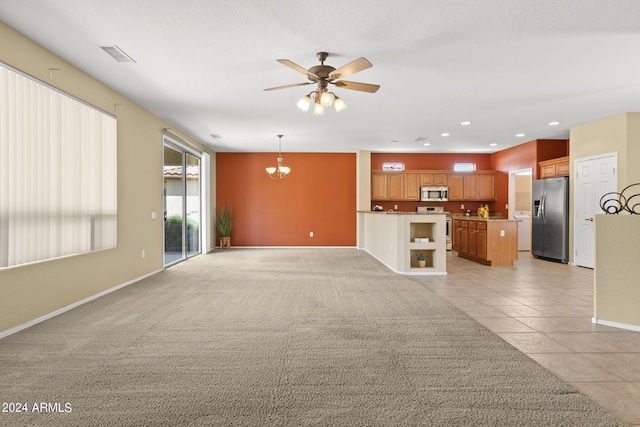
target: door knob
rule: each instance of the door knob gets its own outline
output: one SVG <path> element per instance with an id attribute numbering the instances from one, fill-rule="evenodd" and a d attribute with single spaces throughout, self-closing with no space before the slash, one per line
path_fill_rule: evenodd
<path id="1" fill-rule="evenodd" d="M 593 222 L 594 220 L 594 218 L 592 217 L 590 218 L 585 218 L 586 221 L 590 221 Z"/>

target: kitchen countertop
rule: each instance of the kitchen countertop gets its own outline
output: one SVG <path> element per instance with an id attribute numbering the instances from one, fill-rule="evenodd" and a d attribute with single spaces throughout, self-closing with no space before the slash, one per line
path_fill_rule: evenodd
<path id="1" fill-rule="evenodd" d="M 482 218 L 476 215 L 467 216 L 465 215 L 458 215 L 451 217 L 454 219 L 465 220 L 474 221 L 497 222 L 516 222 L 516 220 L 505 218 L 500 217 L 496 217 Z"/>
<path id="2" fill-rule="evenodd" d="M 359 213 L 365 213 L 386 214 L 393 214 L 414 215 L 447 215 L 450 213 L 448 212 L 414 212 L 392 211 L 375 211 L 371 210 L 373 211 L 356 211 Z"/>

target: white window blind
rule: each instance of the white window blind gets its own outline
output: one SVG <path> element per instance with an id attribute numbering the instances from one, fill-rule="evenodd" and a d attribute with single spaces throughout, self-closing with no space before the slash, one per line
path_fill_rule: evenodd
<path id="1" fill-rule="evenodd" d="M 116 121 L 114 117 L 12 69 L 0 64 L 0 267 L 7 267 L 108 248 L 116 246 L 117 195 Z"/>

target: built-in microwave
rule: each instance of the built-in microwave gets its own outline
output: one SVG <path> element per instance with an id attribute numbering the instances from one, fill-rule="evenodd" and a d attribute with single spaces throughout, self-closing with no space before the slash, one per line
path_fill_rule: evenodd
<path id="1" fill-rule="evenodd" d="M 448 201 L 448 187 L 444 186 L 421 186 L 421 201 L 435 201 L 439 202 L 444 201 Z"/>

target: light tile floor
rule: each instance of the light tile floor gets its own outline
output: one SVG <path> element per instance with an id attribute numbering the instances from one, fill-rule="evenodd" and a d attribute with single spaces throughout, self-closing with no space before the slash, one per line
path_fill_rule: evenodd
<path id="1" fill-rule="evenodd" d="M 593 270 L 574 266 L 535 259 L 529 253 L 521 252 L 519 259 L 513 267 L 489 267 L 456 257 L 456 252 L 447 252 L 447 276 L 412 276 L 418 281 L 527 355 L 544 367 L 629 425 L 640 426 L 640 333 L 627 330 L 593 324 Z"/>

